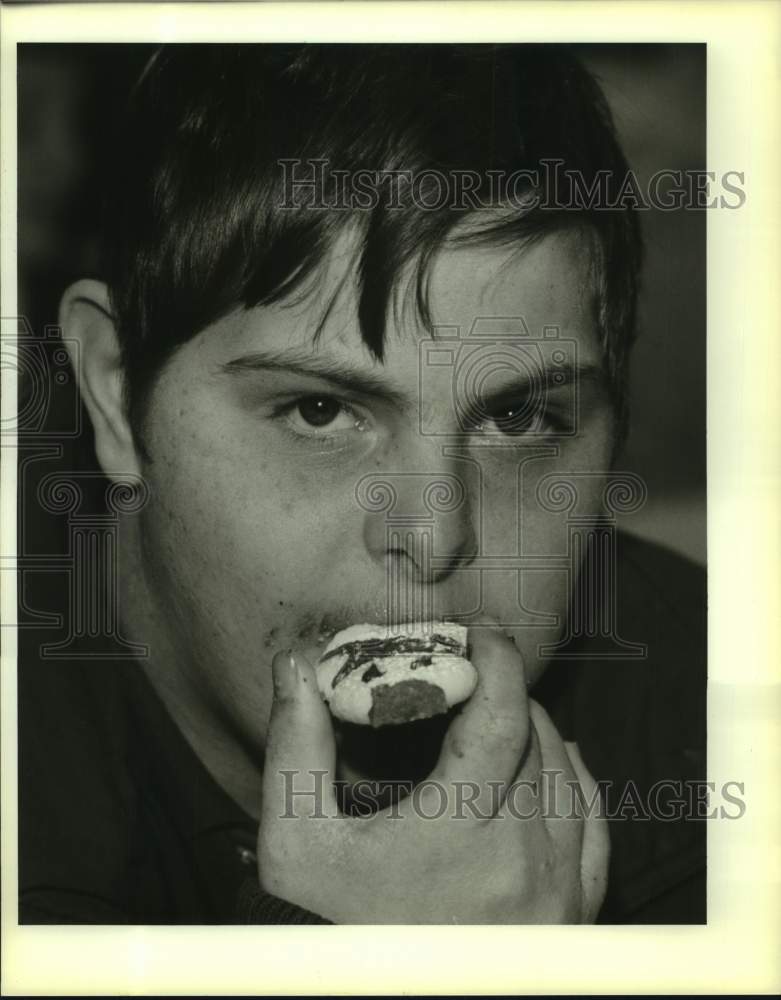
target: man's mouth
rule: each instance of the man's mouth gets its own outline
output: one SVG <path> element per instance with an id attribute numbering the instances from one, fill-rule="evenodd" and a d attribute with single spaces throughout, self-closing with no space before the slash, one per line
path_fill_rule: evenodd
<path id="1" fill-rule="evenodd" d="M 355 625 L 368 625 L 380 628 L 397 628 L 402 625 L 412 625 L 420 629 L 426 622 L 443 621 L 457 623 L 458 616 L 441 614 L 435 619 L 418 619 L 411 621 L 408 615 L 394 614 L 392 609 L 378 609 L 348 612 L 327 613 L 316 621 L 308 620 L 297 632 L 297 640 L 304 643 L 309 642 L 320 648 L 324 648 L 337 633 Z"/>

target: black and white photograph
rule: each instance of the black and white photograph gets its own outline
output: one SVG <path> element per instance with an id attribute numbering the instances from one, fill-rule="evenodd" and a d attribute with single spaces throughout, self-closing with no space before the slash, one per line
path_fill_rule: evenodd
<path id="1" fill-rule="evenodd" d="M 220 40 L 27 40 L 16 43 L 16 310 L 3 309 L 3 375 L 15 381 L 15 414 L 3 420 L 4 462 L 15 466 L 17 925 L 189 928 L 246 925 L 566 925 L 703 927 L 714 921 L 710 841 L 714 826 L 739 831 L 751 804 L 750 775 L 710 768 L 714 602 L 709 596 L 712 315 L 709 309 L 709 226 L 745 213 L 752 191 L 740 156 L 716 162 L 709 153 L 710 55 L 705 41 L 525 39 L 519 31 L 489 41 L 260 39 Z"/>

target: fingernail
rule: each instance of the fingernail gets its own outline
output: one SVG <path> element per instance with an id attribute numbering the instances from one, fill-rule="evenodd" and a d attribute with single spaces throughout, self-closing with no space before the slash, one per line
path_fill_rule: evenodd
<path id="1" fill-rule="evenodd" d="M 299 678 L 298 668 L 291 650 L 277 652 L 272 661 L 272 672 L 275 695 L 279 698 L 292 697 L 295 693 Z"/>

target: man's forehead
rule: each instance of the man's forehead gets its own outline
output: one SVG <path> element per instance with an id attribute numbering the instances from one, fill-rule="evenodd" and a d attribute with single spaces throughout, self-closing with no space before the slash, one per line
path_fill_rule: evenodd
<path id="1" fill-rule="evenodd" d="M 433 337 L 457 335 L 468 338 L 476 322 L 506 318 L 507 334 L 522 327 L 526 339 L 547 339 L 551 327 L 578 340 L 587 353 L 595 352 L 588 256 L 581 241 L 566 233 L 554 233 L 525 248 L 444 244 L 433 260 L 426 285 L 431 324 L 425 322 L 417 306 L 415 262 L 408 264 L 396 285 L 388 307 L 385 335 L 385 362 Z M 362 337 L 359 315 L 359 246 L 354 234 L 342 234 L 325 255 L 323 264 L 295 293 L 278 303 L 235 311 L 227 323 L 219 322 L 219 343 L 213 345 L 226 361 L 228 354 L 257 349 L 297 351 L 351 359 L 371 367 L 379 364 Z"/>

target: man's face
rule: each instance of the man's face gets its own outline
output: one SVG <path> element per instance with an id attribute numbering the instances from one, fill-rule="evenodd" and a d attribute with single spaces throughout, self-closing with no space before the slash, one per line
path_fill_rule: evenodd
<path id="1" fill-rule="evenodd" d="M 178 349 L 161 373 L 149 400 L 145 438 L 151 461 L 143 468 L 153 495 L 141 518 L 144 581 L 177 655 L 166 668 L 183 672 L 215 717 L 227 718 L 245 743 L 262 748 L 271 700 L 271 659 L 277 650 L 293 647 L 315 661 L 330 635 L 349 624 L 421 617 L 495 622 L 517 643 L 531 685 L 545 667 L 537 647 L 559 637 L 569 590 L 566 514 L 544 499 L 551 473 L 596 472 L 577 479 L 577 514 L 596 512 L 611 450 L 613 427 L 592 317 L 586 252 L 574 237 L 552 236 L 521 253 L 496 248 L 442 249 L 431 272 L 429 299 L 436 336 L 424 330 L 403 285 L 387 325 L 385 362 L 378 363 L 363 344 L 357 323 L 353 247 L 346 238 L 335 246 L 316 282 L 298 302 L 234 312 Z M 496 335 L 471 336 L 476 318 L 487 318 Z M 531 393 L 537 413 L 518 418 Z M 134 622 L 134 632 L 143 640 L 143 623 Z M 313 338 L 332 298 L 320 336 Z M 548 390 L 539 392 L 544 365 Z M 557 327 L 561 350 L 549 337 Z M 519 339 L 519 317 L 529 331 Z"/>

